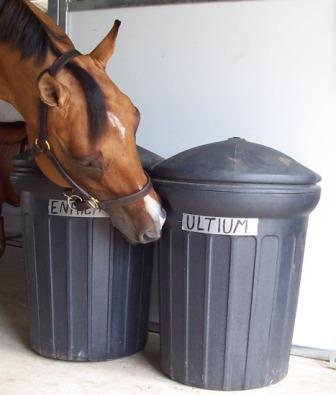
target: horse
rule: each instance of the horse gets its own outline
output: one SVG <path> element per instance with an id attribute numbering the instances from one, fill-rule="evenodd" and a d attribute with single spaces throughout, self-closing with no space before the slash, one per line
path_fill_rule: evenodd
<path id="1" fill-rule="evenodd" d="M 0 99 L 11 103 L 22 116 L 26 123 L 28 143 L 35 156 L 36 163 L 47 178 L 62 188 L 74 191 L 68 198 L 70 202 L 87 204 L 102 207 L 111 218 L 113 225 L 122 232 L 130 243 L 148 243 L 159 239 L 166 216 L 159 197 L 153 188 L 148 177 L 142 168 L 136 148 L 136 133 L 140 120 L 140 113 L 128 96 L 122 92 L 106 73 L 106 66 L 115 49 L 120 23 L 116 20 L 111 30 L 90 54 L 83 55 L 76 51 L 73 43 L 60 27 L 38 8 L 26 0 L 0 0 Z"/>
<path id="2" fill-rule="evenodd" d="M 13 187 L 10 181 L 11 165 L 11 158 L 24 150 L 26 141 L 26 130 L 24 122 L 18 122 L 6 123 L 0 123 L 0 257 L 2 256 L 5 250 L 5 242 L 4 221 L 2 215 L 2 206 L 5 202 L 14 206 L 19 206 L 20 200 Z"/>

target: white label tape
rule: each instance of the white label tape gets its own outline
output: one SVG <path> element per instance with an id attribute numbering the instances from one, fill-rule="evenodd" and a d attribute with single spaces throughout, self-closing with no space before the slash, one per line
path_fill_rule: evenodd
<path id="1" fill-rule="evenodd" d="M 49 200 L 49 204 L 48 209 L 49 215 L 53 216 L 72 217 L 98 218 L 109 217 L 103 210 L 91 208 L 84 211 L 79 211 L 69 205 L 67 201 L 63 200 Z"/>
<path id="2" fill-rule="evenodd" d="M 258 233 L 258 224 L 259 220 L 256 218 L 231 218 L 207 216 L 183 213 L 182 226 L 182 230 L 192 232 L 220 235 L 241 236 L 256 236 Z"/>

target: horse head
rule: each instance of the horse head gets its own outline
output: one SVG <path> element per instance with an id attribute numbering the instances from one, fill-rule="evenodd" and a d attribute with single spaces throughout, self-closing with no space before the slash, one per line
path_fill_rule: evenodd
<path id="1" fill-rule="evenodd" d="M 140 113 L 130 99 L 111 80 L 105 70 L 106 64 L 113 54 L 120 22 L 116 21 L 111 31 L 105 38 L 90 54 L 78 56 L 53 76 L 47 72 L 42 73 L 38 81 L 40 99 L 48 106 L 47 126 L 49 143 L 55 156 L 72 179 L 98 201 L 103 201 L 125 197 L 141 190 L 147 183 L 147 177 L 142 168 L 136 147 L 136 133 L 140 119 Z M 125 205 L 104 209 L 110 216 L 115 227 L 121 231 L 131 243 L 145 243 L 157 240 L 160 236 L 165 219 L 165 213 L 161 206 L 160 199 L 152 187 L 147 196 Z M 69 187 L 69 184 L 45 155 L 37 155 L 36 160 L 43 173 L 52 181 L 62 187 Z"/>

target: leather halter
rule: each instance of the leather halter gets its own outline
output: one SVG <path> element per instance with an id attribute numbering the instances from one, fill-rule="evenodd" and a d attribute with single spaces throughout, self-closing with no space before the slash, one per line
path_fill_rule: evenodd
<path id="1" fill-rule="evenodd" d="M 71 185 L 71 189 L 65 189 L 64 194 L 68 201 L 69 205 L 74 206 L 79 211 L 84 211 L 90 208 L 99 208 L 103 210 L 124 206 L 137 201 L 148 195 L 152 187 L 151 181 L 149 175 L 145 172 L 147 179 L 146 185 L 140 190 L 132 194 L 122 197 L 114 199 L 101 201 L 91 195 L 73 180 L 73 179 L 64 168 L 52 151 L 48 138 L 47 123 L 48 105 L 41 100 L 40 99 L 39 118 L 39 127 L 38 136 L 35 140 L 34 145 L 31 149 L 32 156 L 35 157 L 42 154 L 46 155 L 47 157 L 67 182 Z M 75 57 L 81 55 L 81 53 L 75 49 L 65 53 L 56 60 L 51 67 L 43 71 L 39 78 L 46 72 L 55 77 L 58 71 Z"/>

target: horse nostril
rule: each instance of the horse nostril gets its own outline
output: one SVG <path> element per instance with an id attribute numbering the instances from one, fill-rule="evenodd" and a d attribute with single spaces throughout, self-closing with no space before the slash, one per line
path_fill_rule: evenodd
<path id="1" fill-rule="evenodd" d="M 152 232 L 147 232 L 142 235 L 141 235 L 139 239 L 140 243 L 145 244 L 157 241 L 161 236 L 161 232 L 156 232 L 158 233 Z"/>

